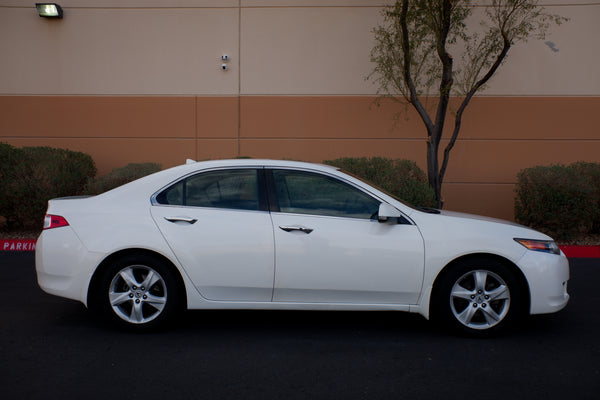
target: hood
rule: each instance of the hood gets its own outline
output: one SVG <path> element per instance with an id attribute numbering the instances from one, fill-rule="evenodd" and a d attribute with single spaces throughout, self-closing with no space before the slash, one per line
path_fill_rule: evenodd
<path id="1" fill-rule="evenodd" d="M 527 229 L 532 229 L 523 225 L 513 222 L 506 220 L 495 218 L 483 216 L 472 214 L 457 212 L 452 211 L 440 210 L 440 214 L 444 216 L 457 218 L 474 220 L 478 221 L 482 221 L 519 227 Z"/>
<path id="2" fill-rule="evenodd" d="M 465 241 L 473 243 L 497 243 L 500 241 L 513 242 L 513 238 L 519 238 L 543 240 L 553 240 L 548 236 L 533 229 L 510 221 L 488 217 L 464 213 L 441 210 L 440 212 L 435 214 L 424 212 L 416 212 L 409 215 L 423 233 L 425 237 L 439 237 L 439 239 L 448 243 L 459 241 Z"/>

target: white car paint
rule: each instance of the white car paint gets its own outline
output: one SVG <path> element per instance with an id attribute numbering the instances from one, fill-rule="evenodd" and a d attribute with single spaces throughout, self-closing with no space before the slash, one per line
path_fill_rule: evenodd
<path id="1" fill-rule="evenodd" d="M 185 207 L 153 206 L 152 213 L 154 220 L 178 260 L 185 268 L 198 290 L 207 300 L 222 301 L 246 301 L 271 302 L 275 270 L 274 257 L 273 229 L 269 212 L 231 210 L 199 208 L 191 209 Z M 184 215 L 187 218 L 198 219 L 193 225 L 184 221 L 173 223 L 165 219 Z"/>
<path id="2" fill-rule="evenodd" d="M 186 289 L 187 307 L 191 309 L 243 308 L 274 309 L 398 310 L 417 312 L 428 318 L 432 291 L 439 273 L 461 257 L 476 254 L 492 255 L 514 264 L 527 280 L 531 314 L 555 312 L 563 308 L 570 299 L 565 288 L 570 274 L 565 254 L 551 254 L 528 250 L 513 239 L 552 240 L 544 234 L 516 224 L 458 213 L 431 214 L 414 209 L 351 176 L 329 166 L 287 161 L 259 160 L 223 160 L 187 164 L 162 171 L 94 197 L 56 199 L 49 202 L 47 214 L 64 216 L 70 225 L 43 231 L 36 245 L 36 268 L 39 286 L 48 293 L 88 303 L 91 279 L 103 260 L 128 249 L 143 249 L 160 255 L 170 262 L 181 277 Z M 183 177 L 205 171 L 231 167 L 242 168 L 281 168 L 315 172 L 336 178 L 361 190 L 383 203 L 386 209 L 400 212 L 407 224 L 371 220 L 264 211 L 229 210 L 152 204 L 152 196 Z M 279 227 L 308 228 L 310 235 L 301 230 L 285 231 Z M 183 219 L 198 220 L 192 225 Z M 166 218 L 183 220 L 170 223 Z"/>
<path id="3" fill-rule="evenodd" d="M 276 247 L 276 272 L 273 301 L 280 302 L 347 303 L 378 304 L 415 304 L 419 296 L 423 277 L 423 239 L 415 225 L 384 224 L 371 220 L 279 213 L 272 213 Z M 314 230 L 309 235 L 302 232 L 285 232 L 278 226 L 304 226 Z"/>

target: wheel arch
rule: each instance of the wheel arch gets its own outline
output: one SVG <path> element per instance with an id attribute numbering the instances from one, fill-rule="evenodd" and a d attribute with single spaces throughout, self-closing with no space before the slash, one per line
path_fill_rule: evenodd
<path id="1" fill-rule="evenodd" d="M 437 275 L 432 285 L 431 298 L 429 304 L 429 316 L 433 312 L 439 295 L 439 287 L 444 278 L 452 269 L 454 267 L 468 261 L 483 260 L 493 260 L 502 264 L 512 272 L 517 279 L 519 286 L 519 288 L 524 297 L 521 312 L 529 314 L 531 299 L 530 289 L 526 278 L 522 270 L 514 263 L 508 259 L 497 254 L 485 253 L 474 253 L 461 256 L 449 262 Z"/>
<path id="2" fill-rule="evenodd" d="M 99 289 L 99 282 L 105 270 L 115 261 L 121 258 L 141 255 L 153 257 L 162 262 L 170 268 L 176 277 L 178 290 L 182 293 L 182 306 L 187 307 L 187 290 L 182 276 L 178 268 L 173 263 L 173 262 L 163 255 L 151 250 L 140 248 L 131 248 L 129 249 L 124 249 L 111 254 L 102 260 L 91 277 L 87 292 L 86 303 L 88 308 L 93 309 L 97 306 L 94 300 L 98 298 L 97 293 Z"/>

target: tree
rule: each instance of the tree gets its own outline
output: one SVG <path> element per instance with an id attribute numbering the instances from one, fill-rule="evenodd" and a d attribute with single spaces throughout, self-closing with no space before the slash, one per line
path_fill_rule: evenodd
<path id="1" fill-rule="evenodd" d="M 422 119 L 427 131 L 427 171 L 429 183 L 435 191 L 439 209 L 443 206 L 442 187 L 451 151 L 459 135 L 464 111 L 475 94 L 482 90 L 506 59 L 511 46 L 519 42 L 525 42 L 530 38 L 543 39 L 550 26 L 563 23 L 566 19 L 557 15 L 548 14 L 535 0 L 487 0 L 478 5 L 476 13 L 481 15 L 480 24 L 473 23 L 474 5 L 471 0 L 397 0 L 395 4 L 383 10 L 384 23 L 374 29 L 375 45 L 371 52 L 371 60 L 376 65 L 371 75 L 379 86 L 378 93 L 381 97 L 389 97 L 410 104 Z M 439 151 L 451 97 L 456 96 L 460 102 L 454 114 L 454 125 L 440 165 L 439 160 Z M 459 53 L 460 65 L 456 66 L 452 52 Z M 428 103 L 433 92 L 437 92 L 431 108 Z"/>

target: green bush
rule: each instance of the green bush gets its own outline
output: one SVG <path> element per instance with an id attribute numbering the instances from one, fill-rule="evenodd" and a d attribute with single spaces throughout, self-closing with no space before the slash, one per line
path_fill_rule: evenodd
<path id="1" fill-rule="evenodd" d="M 589 185 L 591 185 L 595 190 L 594 198 L 596 199 L 596 206 L 597 210 L 600 210 L 600 163 L 582 162 L 584 161 L 571 164 L 571 165 L 576 171 L 587 179 Z M 597 211 L 596 216 L 593 222 L 592 232 L 596 233 L 600 233 L 600 211 Z"/>
<path id="2" fill-rule="evenodd" d="M 538 229 L 558 238 L 566 239 L 576 235 L 590 232 L 594 221 L 599 218 L 598 199 L 598 191 L 590 182 L 588 177 L 581 173 L 582 166 L 573 165 L 569 166 L 558 165 L 538 166 L 522 170 L 519 174 L 516 187 L 515 216 L 517 221 L 531 227 Z"/>
<path id="3" fill-rule="evenodd" d="M 80 194 L 89 178 L 95 175 L 96 169 L 93 159 L 87 154 L 68 150 L 45 147 L 32 147 L 16 148 L 6 144 L 1 144 L 0 151 L 2 158 L 0 165 L 0 176 L 2 180 L 0 215 L 5 217 L 9 229 L 41 226 L 47 206 L 47 201 L 52 198 Z"/>
<path id="4" fill-rule="evenodd" d="M 12 146 L 8 144 L 0 142 L 0 216 L 4 217 L 1 223 L 9 223 L 8 216 L 13 212 L 11 212 L 13 201 L 11 194 L 14 184 L 15 179 L 14 176 L 15 175 L 14 170 L 15 170 L 18 158 L 18 150 Z"/>
<path id="5" fill-rule="evenodd" d="M 115 169 L 106 175 L 96 178 L 90 179 L 84 190 L 84 194 L 94 195 L 99 194 L 140 178 L 159 171 L 162 169 L 161 165 L 156 163 L 130 163 L 127 166 Z"/>
<path id="6" fill-rule="evenodd" d="M 328 160 L 323 163 L 338 167 L 368 181 L 408 203 L 415 206 L 434 207 L 436 204 L 434 190 L 429 186 L 426 174 L 418 167 L 416 163 L 410 160 L 397 160 L 380 157 L 369 158 L 363 157 L 361 158 L 341 158 L 333 160 Z"/>

